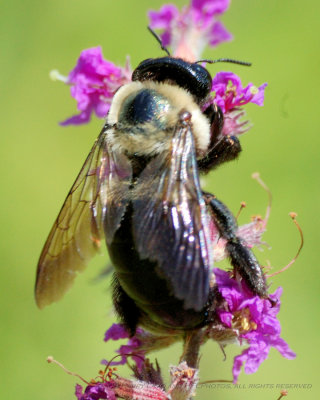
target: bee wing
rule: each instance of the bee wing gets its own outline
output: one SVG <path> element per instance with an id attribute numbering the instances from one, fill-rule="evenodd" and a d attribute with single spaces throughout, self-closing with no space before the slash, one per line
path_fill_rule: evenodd
<path id="1" fill-rule="evenodd" d="M 151 161 L 141 175 L 139 185 L 141 193 L 134 202 L 133 230 L 137 248 L 142 258 L 147 258 L 158 263 L 158 272 L 170 282 L 175 296 L 184 301 L 184 309 L 192 308 L 197 311 L 202 309 L 208 299 L 210 270 L 213 264 L 212 249 L 208 227 L 208 217 L 200 186 L 193 136 L 190 125 L 178 123 L 172 141 L 170 154 L 165 158 L 159 155 Z M 141 198 L 145 199 L 141 203 Z"/>
<path id="2" fill-rule="evenodd" d="M 131 179 L 131 165 L 125 156 L 109 150 L 107 142 L 108 131 L 103 129 L 91 150 L 75 182 L 70 191 L 52 228 L 41 254 L 38 265 L 35 292 L 37 305 L 41 308 L 55 301 L 59 300 L 72 284 L 77 273 L 83 270 L 90 259 L 99 249 L 101 241 L 104 237 L 104 222 L 108 213 L 108 223 L 107 236 L 112 236 L 120 223 L 121 218 L 124 212 L 126 205 L 123 199 Z"/>

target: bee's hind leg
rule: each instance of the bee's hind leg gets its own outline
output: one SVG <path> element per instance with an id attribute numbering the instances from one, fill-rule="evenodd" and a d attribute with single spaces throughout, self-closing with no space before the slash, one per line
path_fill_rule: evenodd
<path id="1" fill-rule="evenodd" d="M 127 295 L 121 286 L 116 274 L 114 274 L 112 283 L 113 297 L 113 302 L 116 313 L 121 322 L 125 327 L 130 336 L 131 337 L 135 335 L 137 327 L 140 317 L 140 311 L 133 300 Z"/>
<path id="2" fill-rule="evenodd" d="M 260 265 L 252 251 L 247 247 L 245 245 L 241 238 L 237 237 L 237 223 L 235 218 L 228 208 L 212 194 L 207 193 L 203 193 L 205 201 L 210 210 L 214 222 L 221 236 L 227 241 L 226 248 L 230 258 L 231 263 L 235 270 L 242 278 L 246 283 L 249 289 L 255 294 L 263 298 L 268 298 L 266 283 L 264 275 Z"/>

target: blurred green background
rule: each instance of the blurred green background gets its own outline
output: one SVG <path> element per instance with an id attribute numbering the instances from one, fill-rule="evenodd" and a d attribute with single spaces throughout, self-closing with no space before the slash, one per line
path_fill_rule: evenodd
<path id="1" fill-rule="evenodd" d="M 14 0 L 1 3 L 1 149 L 1 220 L 0 230 L 1 252 L 1 327 L 0 338 L 1 358 L 0 385 L 2 398 L 34 400 L 73 399 L 75 380 L 57 367 L 46 364 L 46 357 L 51 354 L 69 368 L 88 379 L 96 375 L 101 358 L 110 358 L 118 344 L 103 344 L 103 333 L 114 319 L 111 308 L 109 281 L 92 282 L 107 261 L 106 254 L 96 258 L 63 301 L 39 312 L 32 297 L 37 260 L 49 230 L 71 185 L 102 125 L 97 119 L 85 126 L 61 128 L 57 123 L 76 112 L 74 100 L 70 97 L 68 88 L 49 79 L 49 71 L 56 68 L 65 75 L 73 68 L 81 49 L 102 44 L 105 58 L 123 66 L 126 54 L 130 54 L 133 66 L 143 59 L 163 55 L 154 40 L 146 30 L 148 8 L 159 9 L 163 1 L 91 0 L 20 1 Z M 253 62 L 252 68 L 223 64 L 210 67 L 211 72 L 229 69 L 240 75 L 244 84 L 269 82 L 264 108 L 248 105 L 247 112 L 255 127 L 241 139 L 244 150 L 239 161 L 223 167 L 206 179 L 208 189 L 213 191 L 236 213 L 242 200 L 247 201 L 247 207 L 240 218 L 240 223 L 246 223 L 252 214 L 264 214 L 267 200 L 266 194 L 250 176 L 257 170 L 271 189 L 274 199 L 271 217 L 265 239 L 273 249 L 257 253 L 262 264 L 269 262 L 276 268 L 284 266 L 295 254 L 299 245 L 299 234 L 287 214 L 296 211 L 305 236 L 305 246 L 299 259 L 290 270 L 273 279 L 273 290 L 279 285 L 284 286 L 283 303 L 280 315 L 283 337 L 297 354 L 296 360 L 289 362 L 272 349 L 269 358 L 254 375 L 240 374 L 240 384 L 308 384 L 310 389 L 289 389 L 289 399 L 320 398 L 317 363 L 319 328 L 318 210 L 319 198 L 319 115 L 316 110 L 319 99 L 319 24 L 320 6 L 318 1 L 278 0 L 259 1 L 237 0 L 222 19 L 236 39 L 204 54 L 209 58 L 229 57 Z M 230 379 L 233 356 L 240 352 L 236 346 L 228 346 L 226 362 L 217 345 L 210 343 L 203 348 L 201 364 L 201 380 Z M 278 399 L 280 389 L 241 389 L 199 389 L 197 399 Z M 178 345 L 156 355 L 165 372 L 169 363 L 177 363 L 182 348 Z M 186 3 L 180 0 L 175 3 L 180 6 Z M 121 374 L 129 374 L 124 366 Z"/>

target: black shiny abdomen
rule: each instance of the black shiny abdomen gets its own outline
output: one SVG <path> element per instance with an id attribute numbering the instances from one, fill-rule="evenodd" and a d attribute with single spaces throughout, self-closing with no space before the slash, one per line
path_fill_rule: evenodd
<path id="1" fill-rule="evenodd" d="M 113 241 L 108 247 L 111 260 L 115 268 L 117 278 L 121 287 L 128 296 L 134 301 L 135 305 L 139 311 L 139 317 L 137 323 L 141 324 L 145 326 L 151 324 L 150 329 L 163 331 L 164 329 L 182 331 L 193 329 L 202 325 L 206 322 L 206 314 L 205 310 L 198 312 L 190 309 L 186 310 L 183 307 L 183 302 L 173 296 L 170 285 L 165 278 L 158 276 L 156 263 L 146 259 L 142 260 L 139 255 L 135 247 L 132 232 L 132 206 L 129 205 L 119 228 L 115 233 Z M 135 306 L 132 311 L 134 313 Z"/>

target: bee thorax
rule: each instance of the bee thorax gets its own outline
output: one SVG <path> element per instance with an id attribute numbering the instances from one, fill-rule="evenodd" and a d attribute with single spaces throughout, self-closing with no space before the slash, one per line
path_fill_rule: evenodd
<path id="1" fill-rule="evenodd" d="M 116 93 L 109 113 L 107 123 L 114 126 L 114 131 L 109 135 L 109 141 L 112 147 L 131 155 L 145 155 L 150 156 L 164 152 L 170 151 L 172 135 L 179 120 L 179 115 L 182 110 L 186 110 L 191 116 L 191 120 L 196 145 L 197 155 L 201 156 L 206 150 L 209 143 L 210 134 L 209 124 L 207 119 L 202 113 L 199 107 L 193 100 L 192 96 L 187 91 L 183 89 L 168 83 L 143 82 L 134 82 L 124 86 Z"/>

